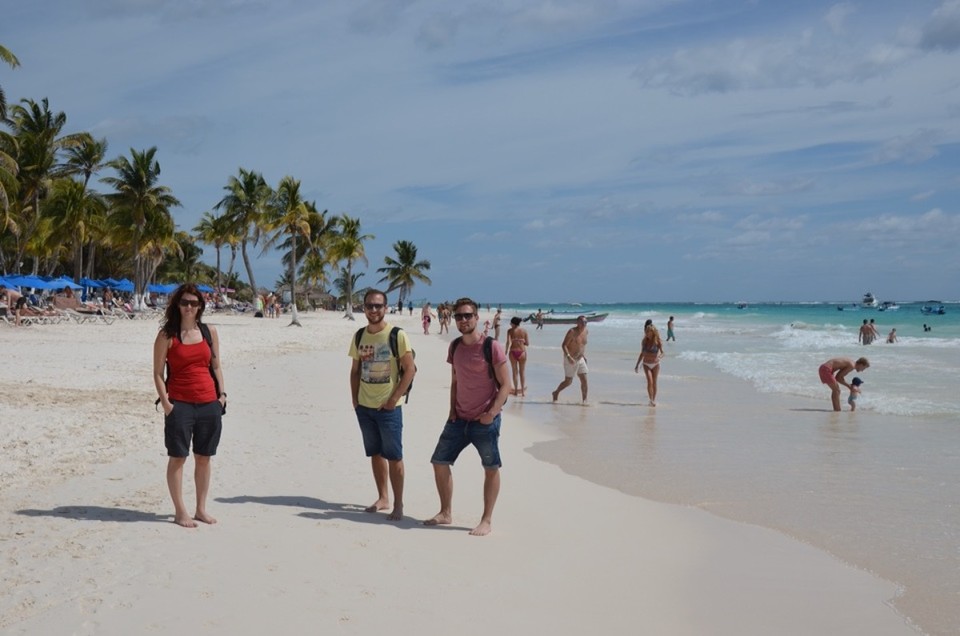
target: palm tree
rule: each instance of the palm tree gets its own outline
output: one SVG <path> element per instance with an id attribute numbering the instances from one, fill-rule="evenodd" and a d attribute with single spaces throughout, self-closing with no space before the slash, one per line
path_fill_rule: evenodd
<path id="1" fill-rule="evenodd" d="M 431 265 L 428 260 L 417 261 L 417 248 L 413 242 L 399 239 L 393 246 L 397 258 L 384 256 L 385 267 L 378 268 L 377 272 L 386 274 L 378 282 L 389 282 L 387 293 L 399 288 L 399 299 L 401 303 L 409 296 L 416 280 L 429 285 L 433 283 L 424 272 L 430 269 Z"/>
<path id="2" fill-rule="evenodd" d="M 224 244 L 226 234 L 225 229 L 229 220 L 224 216 L 216 216 L 209 212 L 205 212 L 197 226 L 193 228 L 201 242 L 214 246 L 216 251 L 216 284 L 217 294 L 221 293 L 221 248 Z"/>
<path id="3" fill-rule="evenodd" d="M 83 274 L 83 256 L 84 246 L 91 243 L 100 220 L 106 213 L 106 204 L 102 196 L 95 192 L 88 190 L 83 183 L 72 178 L 62 178 L 54 182 L 46 210 L 47 214 L 54 222 L 54 230 L 51 235 L 51 240 L 72 250 L 74 278 L 78 280 Z"/>
<path id="4" fill-rule="evenodd" d="M 328 253 L 331 261 L 336 268 L 343 271 L 342 281 L 347 285 L 344 294 L 347 300 L 345 317 L 354 321 L 353 308 L 353 284 L 355 280 L 353 273 L 353 265 L 357 260 L 367 263 L 364 246 L 364 241 L 375 238 L 372 234 L 360 234 L 360 220 L 345 215 L 338 217 L 338 233 L 332 240 Z M 340 262 L 345 262 L 345 265 L 341 268 Z"/>
<path id="5" fill-rule="evenodd" d="M 0 45 L 0 61 L 2 61 L 9 65 L 10 67 L 15 69 L 20 63 L 16 56 L 6 48 Z M 5 95 L 1 85 L 0 88 L 0 122 L 6 118 L 6 106 Z"/>
<path id="6" fill-rule="evenodd" d="M 334 286 L 339 292 L 337 297 L 337 301 L 343 301 L 345 305 L 349 308 L 360 302 L 362 298 L 362 294 L 356 289 L 359 279 L 365 275 L 363 272 L 352 274 L 348 274 L 345 269 L 334 281 Z"/>
<path id="7" fill-rule="evenodd" d="M 224 208 L 225 216 L 230 219 L 231 232 L 240 238 L 241 252 L 252 290 L 257 293 L 257 288 L 251 262 L 247 250 L 248 243 L 256 246 L 264 229 L 264 218 L 272 193 L 270 188 L 260 173 L 239 168 L 238 175 L 231 178 L 224 188 L 228 193 L 216 204 L 215 209 Z"/>
<path id="8" fill-rule="evenodd" d="M 169 188 L 157 184 L 160 173 L 160 165 L 155 159 L 157 148 L 153 147 L 146 151 L 137 151 L 131 148 L 131 158 L 120 156 L 107 164 L 117 172 L 117 177 L 105 177 L 100 180 L 114 188 L 115 192 L 106 196 L 112 205 L 110 215 L 115 228 L 128 231 L 131 241 L 133 256 L 135 293 L 134 300 L 135 308 L 142 309 L 144 302 L 144 293 L 149 269 L 151 275 L 157 265 L 157 245 L 168 245 L 173 238 L 174 226 L 170 212 L 171 207 L 180 206 L 179 200 L 173 196 Z"/>
<path id="9" fill-rule="evenodd" d="M 9 202 L 11 197 L 16 195 L 17 183 L 16 179 L 19 169 L 14 157 L 16 153 L 14 138 L 4 131 L 0 131 L 0 215 L 0 232 L 9 226 Z M 14 54 L 0 44 L 0 59 L 12 68 L 19 66 L 19 61 Z M 7 108 L 5 95 L 0 85 L 0 124 L 5 123 L 7 115 Z"/>
<path id="10" fill-rule="evenodd" d="M 292 307 L 292 320 L 290 325 L 302 326 L 298 319 L 296 296 L 296 274 L 298 262 L 297 238 L 302 237 L 309 241 L 310 235 L 310 220 L 312 206 L 304 202 L 300 193 L 300 181 L 286 175 L 276 188 L 269 215 L 269 227 L 274 233 L 264 245 L 264 250 L 275 245 L 280 238 L 288 235 L 292 244 L 289 261 Z M 312 214 L 316 214 L 315 207 Z"/>
<path id="11" fill-rule="evenodd" d="M 66 116 L 63 112 L 55 113 L 50 111 L 47 98 L 38 103 L 26 98 L 10 109 L 10 122 L 16 142 L 16 160 L 19 166 L 18 183 L 20 205 L 18 226 L 19 230 L 16 263 L 21 261 L 26 246 L 41 219 L 41 203 L 48 195 L 54 179 L 69 174 L 69 170 L 59 163 L 59 153 L 65 149 L 79 145 L 89 138 L 88 133 L 81 133 L 59 136 L 66 123 Z"/>
<path id="12" fill-rule="evenodd" d="M 65 164 L 66 171 L 72 174 L 82 175 L 84 192 L 88 187 L 90 178 L 94 175 L 99 173 L 105 165 L 108 143 L 106 139 L 96 140 L 90 135 L 80 139 L 79 144 L 66 149 L 67 158 Z M 95 258 L 97 243 L 94 236 L 90 235 L 86 240 L 86 246 L 88 253 L 88 262 L 92 264 Z M 82 263 L 82 251 L 85 246 L 81 244 L 75 261 Z M 90 219 L 90 226 L 94 225 L 95 219 Z M 81 274 L 82 269 L 75 274 L 78 278 Z"/>

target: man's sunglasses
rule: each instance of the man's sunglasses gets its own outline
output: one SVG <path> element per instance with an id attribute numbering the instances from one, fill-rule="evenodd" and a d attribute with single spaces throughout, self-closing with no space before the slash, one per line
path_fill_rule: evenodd
<path id="1" fill-rule="evenodd" d="M 382 303 L 365 303 L 364 306 L 366 310 L 375 311 L 379 311 L 385 308 L 386 305 Z"/>
<path id="2" fill-rule="evenodd" d="M 452 315 L 456 321 L 464 321 L 469 320 L 474 317 L 475 317 L 476 313 L 456 313 Z"/>

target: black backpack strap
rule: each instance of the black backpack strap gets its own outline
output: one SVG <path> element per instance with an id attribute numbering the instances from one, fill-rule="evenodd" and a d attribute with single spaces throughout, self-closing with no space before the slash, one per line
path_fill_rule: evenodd
<path id="1" fill-rule="evenodd" d="M 494 338 L 487 336 L 484 341 L 483 346 L 483 355 L 488 367 L 488 371 L 489 377 L 493 380 L 499 390 L 500 384 L 497 379 L 493 362 L 493 355 L 492 351 Z"/>
<path id="2" fill-rule="evenodd" d="M 356 333 L 354 337 L 354 341 L 355 347 L 359 352 L 360 345 L 363 334 L 366 328 L 362 326 Z"/>

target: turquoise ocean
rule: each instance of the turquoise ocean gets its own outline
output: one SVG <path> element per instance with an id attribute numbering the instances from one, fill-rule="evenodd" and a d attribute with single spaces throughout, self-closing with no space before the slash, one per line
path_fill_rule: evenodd
<path id="1" fill-rule="evenodd" d="M 552 405 L 550 393 L 562 378 L 559 344 L 570 325 L 548 325 L 537 331 L 532 322 L 524 323 L 530 334 L 527 396 L 511 404 L 524 417 L 556 428 L 560 439 L 530 448 L 531 454 L 591 481 L 654 500 L 696 506 L 731 519 L 772 528 L 826 550 L 844 562 L 900 584 L 902 592 L 892 605 L 925 634 L 960 634 L 960 302 L 944 302 L 944 315 L 922 314 L 923 303 L 901 303 L 899 309 L 882 311 L 833 302 L 699 304 L 695 303 L 529 304 L 502 305 L 506 326 L 512 316 L 525 317 L 537 311 L 607 313 L 605 321 L 589 324 L 590 407 L 580 407 L 577 381 Z M 857 413 L 844 412 L 832 413 L 828 392 L 816 374 L 820 363 L 838 356 L 870 358 Z M 652 319 L 665 339 L 667 318 L 675 317 L 676 342 L 666 343 L 656 408 L 648 407 L 643 376 L 633 373 L 645 319 Z M 882 337 L 869 346 L 858 345 L 858 329 L 864 319 L 874 319 Z M 899 342 L 887 345 L 886 336 L 895 327 Z"/>

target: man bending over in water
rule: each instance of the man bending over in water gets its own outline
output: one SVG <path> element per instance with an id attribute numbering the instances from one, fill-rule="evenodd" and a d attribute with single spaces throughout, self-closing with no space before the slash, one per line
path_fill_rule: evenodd
<path id="1" fill-rule="evenodd" d="M 819 369 L 819 376 L 822 383 L 828 385 L 832 392 L 831 398 L 834 411 L 841 411 L 841 393 L 840 384 L 850 389 L 851 385 L 843 378 L 855 369 L 859 373 L 869 368 L 870 364 L 866 357 L 861 357 L 855 362 L 847 358 L 834 358 L 822 364 Z"/>

